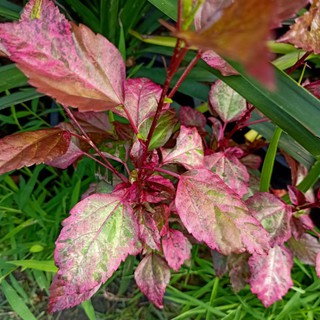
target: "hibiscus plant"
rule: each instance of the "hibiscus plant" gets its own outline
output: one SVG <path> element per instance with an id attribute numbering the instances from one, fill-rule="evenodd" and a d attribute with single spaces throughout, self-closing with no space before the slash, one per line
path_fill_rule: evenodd
<path id="1" fill-rule="evenodd" d="M 19 21 L 0 24 L 0 51 L 2 56 L 12 60 L 38 91 L 52 97 L 60 104 L 69 120 L 52 128 L 9 135 L 0 140 L 0 174 L 42 162 L 64 170 L 72 164 L 76 169 L 79 158 L 88 157 L 97 163 L 105 176 L 88 190 L 62 223 L 62 230 L 56 242 L 54 258 L 58 270 L 50 288 L 49 312 L 54 312 L 77 305 L 93 296 L 129 255 L 139 255 L 140 262 L 134 273 L 135 281 L 142 292 L 157 308 L 162 308 L 165 291 L 170 279 L 170 270 L 178 271 L 190 257 L 192 245 L 201 242 L 212 251 L 217 276 L 228 272 L 234 290 L 239 292 L 247 283 L 266 307 L 281 299 L 293 285 L 291 274 L 294 255 L 306 264 L 314 265 L 320 277 L 320 247 L 317 230 L 308 215 L 308 209 L 319 206 L 320 196 L 309 190 L 318 179 L 320 148 L 319 131 L 320 101 L 288 76 L 270 63 L 273 58 L 267 47 L 267 42 L 284 20 L 300 15 L 289 31 L 278 40 L 291 43 L 302 50 L 292 48 L 292 52 L 299 54 L 287 73 L 295 71 L 310 57 L 320 53 L 316 35 L 319 31 L 320 1 L 246 0 L 225 1 L 212 0 L 177 0 L 176 17 L 162 22 L 170 37 L 170 43 L 174 48 L 162 86 L 146 77 L 126 77 L 126 66 L 120 51 L 103 36 L 92 31 L 86 26 L 69 21 L 52 0 L 30 0 L 25 7 Z M 213 82 L 205 105 L 208 116 L 189 106 L 173 108 L 176 92 L 198 63 L 220 79 Z M 273 162 L 282 131 L 285 138 L 283 152 L 292 170 L 292 182 L 287 195 L 283 197 L 269 188 Z M 267 120 L 266 115 L 276 126 L 274 135 L 265 134 L 271 141 L 261 175 L 259 171 L 262 159 L 254 153 L 266 144 L 264 139 L 252 139 L 239 143 L 233 136 L 242 129 Z M 300 148 L 312 158 L 309 172 L 301 162 Z M 319 94 L 319 85 L 310 80 L 306 85 L 313 94 Z M 311 112 L 312 119 L 308 122 L 304 113 Z M 161 36 L 157 35 L 152 40 L 161 44 Z M 167 10 L 162 1 L 154 4 Z M 294 104 L 304 103 L 298 109 Z M 293 142 L 297 149 L 291 148 Z"/>

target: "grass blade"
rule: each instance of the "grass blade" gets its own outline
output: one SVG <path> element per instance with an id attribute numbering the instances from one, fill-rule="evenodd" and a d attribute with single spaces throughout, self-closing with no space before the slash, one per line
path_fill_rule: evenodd
<path id="1" fill-rule="evenodd" d="M 24 302 L 16 292 L 9 284 L 6 280 L 3 280 L 1 284 L 2 289 L 5 296 L 10 305 L 15 312 L 24 320 L 36 320 L 36 318 Z"/>
<path id="2" fill-rule="evenodd" d="M 33 260 L 12 260 L 14 261 L 10 261 L 6 262 L 9 264 L 13 264 L 13 265 L 25 268 L 29 268 L 43 271 L 48 272 L 56 273 L 58 270 L 58 268 L 54 265 L 54 261 L 52 260 L 43 261 Z"/>

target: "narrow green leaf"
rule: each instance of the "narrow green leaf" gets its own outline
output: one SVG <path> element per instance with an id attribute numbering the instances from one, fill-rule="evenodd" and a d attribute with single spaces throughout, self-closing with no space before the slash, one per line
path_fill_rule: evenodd
<path id="1" fill-rule="evenodd" d="M 0 92 L 14 88 L 26 85 L 27 83 L 27 77 L 17 68 L 15 64 L 11 64 L 0 67 Z"/>
<path id="2" fill-rule="evenodd" d="M 20 16 L 20 12 L 22 9 L 21 7 L 13 3 L 6 0 L 1 0 L 0 9 L 0 16 L 10 20 L 18 20 Z"/>
<path id="3" fill-rule="evenodd" d="M 7 263 L 12 264 L 16 266 L 44 271 L 49 272 L 56 273 L 58 269 L 54 264 L 54 261 L 52 260 L 43 261 L 35 260 L 14 260 L 10 261 L 7 261 Z"/>
<path id="4" fill-rule="evenodd" d="M 31 89 L 26 89 L 22 91 L 10 94 L 11 95 L 5 96 L 0 98 L 0 110 L 4 109 L 13 105 L 16 105 L 20 103 L 32 100 L 40 97 L 44 95 L 38 92 L 33 88 L 29 88 Z"/>
<path id="5" fill-rule="evenodd" d="M 263 192 L 268 192 L 269 190 L 272 172 L 273 172 L 274 163 L 277 151 L 278 145 L 282 131 L 282 129 L 278 127 L 276 127 L 274 134 L 270 142 L 264 161 L 261 174 L 260 187 L 260 191 Z"/>
<path id="6" fill-rule="evenodd" d="M 119 27 L 118 12 L 119 14 L 119 0 L 112 0 L 106 1 L 102 0 L 100 3 L 100 32 L 110 41 L 115 44 L 116 44 L 118 31 Z"/>
<path id="7" fill-rule="evenodd" d="M 174 20 L 175 22 L 177 19 L 177 0 L 147 0 L 156 7 L 170 18 Z"/>
<path id="8" fill-rule="evenodd" d="M 1 284 L 2 290 L 6 298 L 13 310 L 15 312 L 24 320 L 36 320 L 36 318 L 24 302 L 16 292 L 9 284 L 6 280 L 3 280 Z"/>
<path id="9" fill-rule="evenodd" d="M 85 300 L 87 301 L 82 302 L 81 306 L 82 306 L 85 312 L 89 319 L 90 320 L 95 320 L 96 318 L 94 308 L 90 299 L 89 300 Z"/>
<path id="10" fill-rule="evenodd" d="M 34 219 L 29 219 L 23 222 L 19 225 L 13 229 L 8 233 L 1 239 L 0 238 L 0 243 L 8 239 L 9 239 L 14 236 L 18 233 L 25 228 L 26 228 L 35 224 L 39 222 Z"/>

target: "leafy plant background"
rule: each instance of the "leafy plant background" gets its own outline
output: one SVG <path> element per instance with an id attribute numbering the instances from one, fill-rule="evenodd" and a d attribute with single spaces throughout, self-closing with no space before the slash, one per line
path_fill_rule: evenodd
<path id="1" fill-rule="evenodd" d="M 55 269 L 54 265 L 40 262 L 46 260 L 51 260 L 55 241 L 60 229 L 60 223 L 94 180 L 96 166 L 93 162 L 83 159 L 76 170 L 61 171 L 43 166 L 29 169 L 25 168 L 15 175 L 1 175 L 1 218 L 3 225 L 1 229 L 1 284 L 5 299 L 2 305 L 3 316 L 9 319 L 15 317 L 15 312 L 23 319 L 47 319 L 46 309 L 48 289 Z M 133 258 L 123 264 L 104 286 L 109 293 L 94 298 L 94 310 L 90 301 L 85 303 L 81 307 L 90 319 L 115 317 L 145 319 L 155 318 L 164 319 L 202 318 L 235 319 L 274 319 L 305 319 L 319 316 L 319 299 L 317 293 L 320 283 L 313 269 L 303 265 L 297 259 L 293 270 L 294 288 L 280 301 L 270 308 L 264 309 L 259 301 L 247 288 L 235 295 L 227 278 L 215 279 L 210 254 L 200 245 L 193 248 L 190 268 L 184 267 L 173 275 L 166 297 L 166 308 L 161 312 L 147 302 L 141 302 L 141 295 L 133 285 L 130 269 L 138 262 Z M 107 5 L 103 2 L 68 0 L 60 3 L 75 21 L 86 23 L 93 31 L 101 33 L 118 46 L 123 56 L 136 59 L 137 64 L 128 71 L 138 77 L 144 76 L 162 84 L 165 77 L 163 66 L 159 55 L 170 56 L 173 51 L 168 47 L 144 43 L 130 35 L 129 30 L 134 29 L 140 34 L 149 34 L 161 28 L 157 19 L 176 18 L 176 5 L 174 1 L 115 1 Z M 313 98 L 297 88 L 296 84 L 279 71 L 277 75 L 281 88 L 281 95 L 276 93 L 271 99 L 258 84 L 243 75 L 245 81 L 240 81 L 236 78 L 222 78 L 253 103 L 303 145 L 304 150 L 288 136 L 282 139 L 280 146 L 310 168 L 319 155 L 318 124 L 319 111 Z M 12 132 L 37 129 L 55 123 L 55 117 L 64 117 L 59 108 L 47 98 L 39 99 L 41 95 L 27 85 L 26 78 L 12 65 L 1 66 L 0 77 L 5 80 L 0 85 L 2 94 L 0 98 L 1 120 L 4 135 Z M 180 88 L 181 93 L 202 101 L 206 101 L 210 86 L 205 82 L 212 82 L 220 75 L 201 62 Z M 4 19 L 18 19 L 21 7 L 5 0 L 0 7 L 0 13 Z M 258 130 L 267 138 L 271 138 L 273 129 L 269 125 L 259 125 Z M 304 117 L 297 116 L 302 100 L 306 109 Z M 69 311 L 61 317 L 78 318 L 77 311 Z M 288 55 L 285 66 L 297 60 Z M 125 298 L 119 300 L 113 295 L 126 293 Z M 282 103 L 282 95 L 293 103 Z M 32 259 L 38 261 L 37 265 L 28 265 Z M 16 261 L 16 265 L 6 263 L 8 259 Z M 298 52 L 293 48 L 287 55 Z M 193 58 L 187 55 L 186 62 Z M 310 121 L 310 114 L 314 115 Z M 318 58 L 314 57 L 315 64 Z"/>

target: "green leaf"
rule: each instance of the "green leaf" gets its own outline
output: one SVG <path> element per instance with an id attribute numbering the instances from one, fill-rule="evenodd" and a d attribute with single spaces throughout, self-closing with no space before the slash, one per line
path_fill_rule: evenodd
<path id="1" fill-rule="evenodd" d="M 27 77 L 17 68 L 15 64 L 11 64 L 0 67 L 0 92 L 14 88 L 26 85 L 27 83 Z"/>
<path id="2" fill-rule="evenodd" d="M 6 263 L 12 264 L 16 266 L 38 270 L 49 272 L 56 273 L 58 269 L 54 264 L 54 261 L 52 260 L 45 261 L 33 260 L 11 260 L 13 261 L 9 261 Z"/>
<path id="3" fill-rule="evenodd" d="M 162 115 L 159 120 L 154 131 L 151 141 L 149 145 L 149 150 L 153 150 L 162 146 L 167 142 L 173 132 L 177 119 L 174 111 L 168 111 Z M 141 124 L 139 134 L 140 139 L 146 140 L 152 123 L 153 118 L 150 118 Z"/>
<path id="4" fill-rule="evenodd" d="M 85 312 L 89 319 L 90 320 L 95 320 L 96 318 L 94 308 L 90 299 L 88 300 L 83 302 L 81 305 L 83 308 Z"/>
<path id="5" fill-rule="evenodd" d="M 18 20 L 20 16 L 20 12 L 22 9 L 21 7 L 13 3 L 6 0 L 1 0 L 0 9 L 0 16 L 1 16 L 10 20 Z"/>
<path id="6" fill-rule="evenodd" d="M 3 280 L 1 284 L 2 290 L 5 296 L 13 310 L 24 320 L 36 320 L 35 316 L 34 316 L 30 310 L 24 302 L 16 292 L 9 284 L 6 280 Z"/>
<path id="7" fill-rule="evenodd" d="M 34 88 L 29 88 L 31 89 L 26 89 L 0 98 L 0 110 L 4 109 L 13 105 L 17 105 L 17 104 L 32 100 L 36 98 L 42 97 L 43 95 L 35 90 Z"/>
<path id="8" fill-rule="evenodd" d="M 167 16 L 175 21 L 176 21 L 177 17 L 177 0 L 147 0 L 161 11 L 167 15 Z"/>

